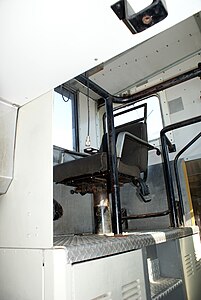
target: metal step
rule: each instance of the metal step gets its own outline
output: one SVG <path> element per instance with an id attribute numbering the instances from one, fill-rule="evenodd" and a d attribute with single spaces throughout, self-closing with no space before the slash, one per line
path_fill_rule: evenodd
<path id="1" fill-rule="evenodd" d="M 162 277 L 160 273 L 160 266 L 158 258 L 152 259 L 148 258 L 147 260 L 150 284 L 151 295 L 151 299 L 156 300 L 163 299 L 174 290 L 181 285 L 182 285 L 182 280 L 180 279 L 172 278 Z"/>
<path id="2" fill-rule="evenodd" d="M 181 285 L 182 285 L 182 281 L 181 279 L 169 278 L 165 278 L 161 277 L 161 278 L 155 281 L 150 283 L 151 295 L 151 299 L 156 300 L 164 299 L 170 293 Z"/>

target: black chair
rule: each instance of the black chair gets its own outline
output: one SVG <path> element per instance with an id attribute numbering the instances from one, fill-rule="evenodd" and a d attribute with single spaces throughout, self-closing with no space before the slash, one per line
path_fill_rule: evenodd
<path id="1" fill-rule="evenodd" d="M 108 194 L 111 192 L 108 187 L 107 181 L 109 172 L 107 149 L 107 133 L 105 133 L 102 139 L 102 143 L 98 153 L 91 155 L 82 156 L 81 158 L 55 165 L 53 168 L 53 182 L 75 187 L 75 190 L 71 190 L 72 193 L 79 193 L 84 196 L 87 193 L 92 193 L 94 198 L 94 211 L 95 233 L 103 234 L 112 232 L 110 207 Z M 146 198 L 149 193 L 149 189 L 146 183 L 148 160 L 148 150 L 152 149 L 156 149 L 158 155 L 160 151 L 151 145 L 147 143 L 147 124 L 143 122 L 136 122 L 134 121 L 127 124 L 122 125 L 115 128 L 117 161 L 117 166 L 119 185 L 121 186 L 126 183 L 131 182 L 137 187 L 137 194 L 145 203 L 151 200 Z"/>
<path id="2" fill-rule="evenodd" d="M 142 122 L 130 122 L 130 123 L 116 127 L 115 131 L 116 137 L 117 164 L 117 168 L 119 176 L 119 181 L 120 185 L 128 182 L 132 182 L 138 187 L 138 193 L 142 199 L 142 200 L 146 202 L 145 196 L 149 193 L 148 188 L 145 183 L 148 163 L 148 150 L 153 149 L 159 150 L 147 143 L 147 125 Z M 53 173 L 53 178 L 54 182 L 76 187 L 75 192 L 80 193 L 83 195 L 87 193 L 92 193 L 100 187 L 106 188 L 108 171 L 107 152 L 107 134 L 104 134 L 99 152 L 95 154 L 59 164 L 54 166 Z"/>

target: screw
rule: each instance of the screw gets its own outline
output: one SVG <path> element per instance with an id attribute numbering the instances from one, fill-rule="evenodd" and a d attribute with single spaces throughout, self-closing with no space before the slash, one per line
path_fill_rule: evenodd
<path id="1" fill-rule="evenodd" d="M 142 17 L 142 20 L 143 24 L 148 25 L 152 22 L 152 16 L 148 15 L 146 15 Z"/>

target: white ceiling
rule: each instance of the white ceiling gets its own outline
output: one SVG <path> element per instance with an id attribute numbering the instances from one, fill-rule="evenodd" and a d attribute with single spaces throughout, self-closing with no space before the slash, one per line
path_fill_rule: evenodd
<path id="1" fill-rule="evenodd" d="M 143 32 L 137 35 L 132 35 L 122 22 L 118 19 L 109 6 L 115 2 L 115 0 L 87 0 L 83 1 L 73 0 L 17 0 L 0 0 L 0 37 L 1 41 L 0 54 L 0 97 L 10 102 L 22 105 L 64 82 L 93 67 L 132 47 L 193 14 L 201 10 L 201 0 L 191 0 L 189 5 L 187 5 L 188 1 L 178 0 L 166 0 L 169 13 L 169 16 L 163 21 Z"/>

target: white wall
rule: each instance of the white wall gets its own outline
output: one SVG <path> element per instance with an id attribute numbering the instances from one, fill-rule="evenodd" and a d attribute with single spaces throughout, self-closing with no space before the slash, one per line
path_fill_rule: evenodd
<path id="1" fill-rule="evenodd" d="M 0 279 L 0 296 L 1 300 L 24 300 L 43 300 L 46 293 L 46 290 L 44 293 L 44 251 L 40 249 L 0 249 L 0 264 L 1 268 Z"/>
<path id="2" fill-rule="evenodd" d="M 53 168 L 52 133 L 52 109 L 53 99 L 52 92 L 49 92 L 20 108 L 18 117 L 16 141 L 14 165 L 14 177 L 7 194 L 0 196 L 0 247 L 10 247 L 35 248 L 52 247 L 53 243 L 53 190 L 52 186 L 53 178 L 52 172 Z"/>

